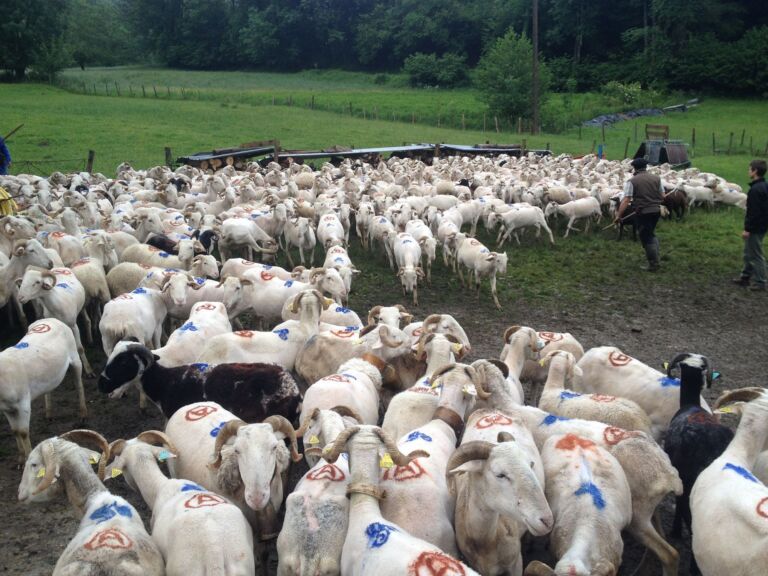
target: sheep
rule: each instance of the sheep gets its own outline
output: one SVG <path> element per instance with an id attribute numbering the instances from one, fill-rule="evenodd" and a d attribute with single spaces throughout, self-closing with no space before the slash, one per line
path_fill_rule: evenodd
<path id="1" fill-rule="evenodd" d="M 396 305 L 387 307 L 379 305 L 375 306 L 369 310 L 367 321 L 368 326 L 380 323 L 385 324 L 394 328 L 400 329 L 409 324 L 413 318 L 413 315 L 409 313 L 403 305 L 398 304 Z"/>
<path id="2" fill-rule="evenodd" d="M 301 409 L 300 422 L 304 422 L 315 409 L 328 409 L 338 406 L 347 407 L 362 418 L 359 422 L 363 424 L 377 424 L 379 416 L 379 392 L 382 382 L 382 376 L 380 370 L 363 357 L 350 359 L 340 366 L 337 373 L 325 377 L 311 384 L 305 393 Z"/>
<path id="3" fill-rule="evenodd" d="M 110 299 L 110 293 L 102 260 L 96 257 L 86 257 L 71 263 L 71 270 L 83 286 L 85 293 L 85 302 L 84 306 L 87 312 L 84 316 L 86 341 L 89 345 L 95 337 L 96 328 L 100 319 L 103 307 Z"/>
<path id="4" fill-rule="evenodd" d="M 116 439 L 110 446 L 110 453 L 114 458 L 108 467 L 110 477 L 121 473 L 130 487 L 140 492 L 143 499 L 152 510 L 152 537 L 166 561 L 166 573 L 171 576 L 218 574 L 225 576 L 252 576 L 255 571 L 252 533 L 247 521 L 238 507 L 220 496 L 188 480 L 166 478 L 160 469 L 159 463 L 176 456 L 176 448 L 168 437 L 162 432 L 151 430 L 143 432 L 131 440 Z M 196 546 L 189 546 L 189 537 L 194 534 Z"/>
<path id="5" fill-rule="evenodd" d="M 16 344 L 0 352 L 0 407 L 8 420 L 16 440 L 21 464 L 32 450 L 29 428 L 32 401 L 41 395 L 45 395 L 45 415 L 49 420 L 52 416 L 52 407 L 50 393 L 59 386 L 68 371 L 73 378 L 78 397 L 80 419 L 84 420 L 88 416 L 82 379 L 82 365 L 72 331 L 66 324 L 54 318 L 47 318 L 32 323 L 24 337 Z"/>
<path id="6" fill-rule="evenodd" d="M 348 302 L 348 296 L 351 291 L 351 286 L 353 277 L 361 272 L 353 264 L 345 247 L 337 246 L 333 246 L 326 251 L 326 258 L 322 267 L 326 269 L 333 268 L 337 270 L 343 281 L 347 296 L 343 299 L 342 303 L 346 305 Z"/>
<path id="7" fill-rule="evenodd" d="M 450 458 L 446 468 L 450 490 L 455 499 L 455 523 L 458 546 L 466 560 L 484 575 L 519 574 L 523 568 L 520 547 L 520 526 L 527 526 L 535 535 L 543 535 L 551 530 L 552 516 L 542 486 L 531 468 L 531 463 L 512 436 L 501 432 L 497 444 L 480 441 L 463 442 Z"/>
<path id="8" fill-rule="evenodd" d="M 340 245 L 344 247 L 346 233 L 343 225 L 338 217 L 334 212 L 322 215 L 318 221 L 316 234 L 318 240 L 327 251 L 332 246 Z"/>
<path id="9" fill-rule="evenodd" d="M 327 298 L 323 302 L 329 306 L 321 311 L 320 319 L 320 331 L 343 328 L 350 332 L 354 332 L 362 328 L 362 322 L 357 313 L 350 309 L 339 305 Z M 300 297 L 301 292 L 290 298 L 284 303 L 281 316 L 284 321 L 299 319 L 299 313 L 292 311 L 297 308 L 294 305 L 295 300 Z"/>
<path id="10" fill-rule="evenodd" d="M 677 498 L 672 535 L 681 538 L 683 523 L 692 530 L 691 518 L 690 494 L 698 475 L 717 458 L 721 455 L 733 438 L 733 432 L 728 428 L 720 424 L 715 416 L 703 409 L 700 404 L 701 391 L 704 386 L 711 387 L 713 374 L 708 358 L 697 354 L 679 354 L 670 363 L 667 372 L 670 377 L 673 371 L 680 368 L 680 408 L 670 422 L 665 438 L 664 447 L 673 465 L 678 471 L 683 483 L 683 494 Z M 693 558 L 690 570 L 693 574 L 699 573 Z"/>
<path id="11" fill-rule="evenodd" d="M 562 214 L 568 218 L 568 223 L 564 237 L 567 237 L 571 229 L 579 231 L 573 225 L 574 221 L 585 219 L 586 221 L 585 232 L 588 232 L 591 219 L 596 216 L 598 224 L 602 218 L 602 213 L 599 202 L 596 198 L 590 197 L 571 201 L 561 205 L 554 202 L 550 202 L 545 209 L 545 215 L 548 219 L 552 214 Z"/>
<path id="12" fill-rule="evenodd" d="M 102 436 L 89 430 L 74 430 L 60 436 L 45 440 L 37 445 L 27 458 L 18 491 L 18 501 L 41 503 L 53 500 L 64 492 L 76 514 L 81 518 L 77 532 L 62 553 L 53 570 L 53 576 L 65 576 L 96 573 L 120 576 L 161 576 L 166 573 L 162 555 L 157 546 L 147 533 L 137 511 L 128 501 L 109 492 L 91 468 L 90 460 L 99 461 L 101 474 L 109 454 L 109 446 Z M 96 442 L 102 449 L 101 455 L 85 450 L 74 442 Z"/>
<path id="13" fill-rule="evenodd" d="M 373 217 L 369 233 L 369 244 L 372 250 L 376 240 L 382 245 L 390 267 L 394 271 L 395 267 L 393 249 L 393 244 L 397 233 L 395 227 L 389 219 L 383 216 Z"/>
<path id="14" fill-rule="evenodd" d="M 678 495 L 682 493 L 682 481 L 666 455 L 651 437 L 641 432 L 624 430 L 597 422 L 559 417 L 535 408 L 519 404 L 511 393 L 503 373 L 488 361 L 481 360 L 473 363 L 477 377 L 475 384 L 478 399 L 485 401 L 488 406 L 511 418 L 520 419 L 532 433 L 537 446 L 541 450 L 547 439 L 555 435 L 572 433 L 583 437 L 608 450 L 621 464 L 630 486 L 632 507 L 632 520 L 628 529 L 631 534 L 657 555 L 663 565 L 663 576 L 672 576 L 677 573 L 678 552 L 664 540 L 654 527 L 651 520 L 659 503 L 670 491 Z"/>
<path id="15" fill-rule="evenodd" d="M 544 342 L 544 347 L 539 351 L 539 355 L 543 357 L 553 351 L 558 350 L 566 351 L 573 355 L 578 362 L 584 354 L 584 350 L 581 344 L 574 336 L 569 333 L 563 333 L 540 330 L 536 332 L 538 338 Z M 548 376 L 548 369 L 535 360 L 531 359 L 525 361 L 520 377 L 521 382 L 525 382 L 530 384 L 535 387 L 543 385 Z"/>
<path id="16" fill-rule="evenodd" d="M 120 397 L 134 382 L 158 406 L 165 416 L 169 417 L 183 406 L 206 399 L 217 402 L 246 421 L 259 421 L 276 414 L 293 419 L 298 411 L 301 400 L 298 388 L 289 373 L 275 364 L 235 364 L 223 363 L 212 367 L 201 362 L 173 367 L 164 367 L 157 362 L 159 358 L 143 345 L 131 342 L 120 342 L 108 359 L 98 383 L 99 390 L 113 397 Z"/>
<path id="17" fill-rule="evenodd" d="M 259 252 L 263 255 L 269 256 L 277 253 L 278 247 L 274 240 L 251 219 L 247 218 L 228 218 L 222 222 L 219 232 L 219 250 L 223 261 L 228 260 L 236 248 L 247 247 L 248 251 L 248 259 L 253 260 L 253 250 Z"/>
<path id="18" fill-rule="evenodd" d="M 46 247 L 55 249 L 59 254 L 65 266 L 69 266 L 74 262 L 86 256 L 85 248 L 82 241 L 79 236 L 73 236 L 63 232 L 58 231 L 45 234 L 45 241 Z"/>
<path id="19" fill-rule="evenodd" d="M 318 446 L 308 447 L 305 439 L 305 457 L 312 468 L 300 479 L 292 493 L 286 497 L 284 523 L 277 540 L 278 564 L 277 575 L 282 576 L 297 576 L 301 574 L 339 574 L 341 556 L 349 518 L 349 500 L 346 494 L 350 476 L 347 458 L 342 458 L 331 464 L 316 456 L 310 462 L 310 452 L 322 452 Z M 347 426 L 341 415 L 333 411 L 319 410 L 312 422 L 325 433 L 324 438 L 322 432 L 312 433 L 309 437 L 311 445 L 314 439 L 316 445 L 333 442 Z"/>
<path id="20" fill-rule="evenodd" d="M 413 465 L 410 459 L 425 454 L 419 451 L 412 452 L 409 456 L 404 455 L 387 435 L 379 428 L 371 426 L 355 426 L 346 429 L 338 436 L 324 458 L 331 464 L 335 463 L 342 452 L 348 452 L 351 471 L 351 477 L 347 491 L 350 495 L 350 506 L 349 523 L 341 558 L 341 573 L 346 574 L 385 576 L 399 576 L 406 573 L 421 574 L 430 574 L 434 573 L 472 575 L 477 573 L 433 545 L 411 535 L 399 526 L 385 519 L 380 509 L 379 500 L 384 496 L 379 486 L 379 451 L 385 447 L 393 464 L 403 468 Z"/>
<path id="21" fill-rule="evenodd" d="M 542 359 L 541 364 L 549 367 L 549 376 L 546 382 L 538 404 L 538 408 L 559 416 L 599 421 L 626 430 L 639 430 L 650 435 L 651 423 L 646 413 L 635 403 L 630 400 L 601 394 L 584 395 L 565 388 L 574 378 L 581 376 L 581 371 L 576 364 L 575 358 L 568 352 L 560 350 L 551 352 Z"/>
<path id="22" fill-rule="evenodd" d="M 175 462 L 176 475 L 196 483 L 233 501 L 243 512 L 260 540 L 276 537 L 274 522 L 276 511 L 280 508 L 283 498 L 283 477 L 291 460 L 298 462 L 302 456 L 298 453 L 295 431 L 289 422 L 281 416 L 270 416 L 260 424 L 247 424 L 214 402 L 202 402 L 181 407 L 167 422 L 165 433 L 177 449 L 178 458 Z M 283 442 L 284 438 L 290 441 L 290 453 Z"/>
<path id="23" fill-rule="evenodd" d="M 197 358 L 198 362 L 214 364 L 224 362 L 269 362 L 281 366 L 286 370 L 293 370 L 300 350 L 311 337 L 317 334 L 321 310 L 328 307 L 325 297 L 315 290 L 307 290 L 294 300 L 294 312 L 300 313 L 299 320 L 288 327 L 277 328 L 271 332 L 258 332 L 250 330 L 241 330 L 228 334 L 221 334 L 210 339 Z"/>
<path id="24" fill-rule="evenodd" d="M 555 570 L 538 561 L 531 562 L 526 568 L 525 576 L 554 576 L 561 574 L 580 576 L 610 576 L 616 574 L 621 563 L 623 548 L 621 533 L 630 523 L 632 516 L 630 488 L 624 471 L 616 459 L 605 449 L 585 438 L 574 434 L 552 436 L 545 442 L 542 453 L 546 474 L 546 494 L 554 515 L 554 525 L 550 539 L 550 547 L 558 559 Z"/>
<path id="25" fill-rule="evenodd" d="M 286 255 L 292 267 L 294 264 L 290 253 L 290 249 L 295 246 L 299 249 L 300 259 L 302 265 L 306 265 L 306 261 L 304 253 L 305 250 L 309 251 L 309 266 L 313 266 L 316 241 L 314 230 L 307 218 L 298 218 L 296 219 L 289 219 L 286 223 L 283 231 L 286 245 L 285 249 Z"/>
<path id="26" fill-rule="evenodd" d="M 394 255 L 398 270 L 398 276 L 402 285 L 403 294 L 413 293 L 413 305 L 418 306 L 418 279 L 425 276 L 420 264 L 421 256 L 421 249 L 419 245 L 411 235 L 406 233 L 398 233 L 393 245 Z"/>
<path id="27" fill-rule="evenodd" d="M 145 244 L 139 244 L 130 246 L 122 253 L 121 260 L 124 262 L 131 262 L 169 268 L 177 268 L 187 270 L 191 269 L 195 255 L 195 245 L 196 241 L 190 240 L 183 240 L 178 243 L 178 255 L 173 255 L 152 246 Z"/>
<path id="28" fill-rule="evenodd" d="M 712 209 L 714 206 L 714 190 L 707 186 L 702 186 L 687 184 L 680 184 L 679 187 L 685 193 L 688 198 L 688 207 L 689 211 L 695 204 L 704 204 L 707 208 Z"/>
<path id="29" fill-rule="evenodd" d="M 524 404 L 525 395 L 521 381 L 521 375 L 526 363 L 538 360 L 545 343 L 533 329 L 528 327 L 510 326 L 505 331 L 503 337 L 504 346 L 500 355 L 500 359 L 507 368 L 508 374 L 506 378 L 509 385 L 509 390 L 519 404 Z"/>
<path id="30" fill-rule="evenodd" d="M 679 391 L 680 381 L 660 372 L 625 354 L 617 348 L 604 346 L 593 348 L 587 351 L 577 364 L 584 376 L 574 379 L 573 387 L 575 391 L 611 395 L 629 399 L 639 405 L 650 418 L 652 435 L 657 441 L 661 440 L 672 418 L 679 408 Z M 705 410 L 710 411 L 706 402 L 702 397 L 701 402 Z"/>
<path id="31" fill-rule="evenodd" d="M 506 241 L 513 234 L 519 246 L 520 242 L 517 231 L 529 227 L 536 227 L 536 238 L 540 236 L 542 227 L 549 236 L 551 244 L 555 244 L 552 232 L 548 226 L 546 220 L 544 213 L 539 207 L 520 205 L 498 216 L 502 223 L 497 240 L 497 248 L 501 249 Z"/>
<path id="32" fill-rule="evenodd" d="M 429 227 L 422 220 L 411 220 L 406 225 L 405 229 L 406 233 L 411 235 L 418 243 L 421 249 L 421 253 L 423 258 L 423 266 L 426 270 L 426 275 L 427 283 L 431 285 L 431 269 L 436 257 L 436 249 L 437 243 Z"/>
<path id="33" fill-rule="evenodd" d="M 0 261 L 0 308 L 12 300 L 20 322 L 25 329 L 27 325 L 27 320 L 22 307 L 16 295 L 17 288 L 16 283 L 17 279 L 22 278 L 27 267 L 32 266 L 48 269 L 52 268 L 55 264 L 40 243 L 36 239 L 17 240 L 13 245 L 10 259 L 4 264 Z"/>
<path id="34" fill-rule="evenodd" d="M 53 317 L 61 321 L 69 327 L 74 336 L 85 374 L 88 378 L 93 375 L 93 371 L 84 351 L 77 322 L 77 316 L 82 312 L 87 315 L 83 308 L 85 301 L 85 290 L 69 268 L 55 268 L 51 271 L 29 266 L 22 279 L 18 294 L 18 300 L 22 304 L 38 298 L 41 302 L 43 307 L 43 316 L 47 318 Z"/>
<path id="35" fill-rule="evenodd" d="M 485 277 L 489 277 L 492 296 L 497 309 L 501 310 L 496 288 L 496 280 L 497 274 L 506 274 L 508 258 L 506 253 L 490 252 L 485 246 L 475 239 L 463 237 L 460 240 L 457 236 L 456 265 L 462 285 L 468 285 L 473 275 L 479 299 L 481 280 Z M 468 283 L 465 284 L 462 267 L 469 269 Z"/>
<path id="36" fill-rule="evenodd" d="M 247 273 L 251 271 L 264 272 L 266 277 L 275 277 L 284 281 L 298 279 L 298 275 L 292 272 L 278 266 L 267 264 L 263 264 L 240 258 L 230 258 L 222 265 L 220 273 L 223 276 L 235 276 L 242 279 L 247 277 Z"/>
<path id="37" fill-rule="evenodd" d="M 678 221 L 683 218 L 688 207 L 688 200 L 686 192 L 678 186 L 665 193 L 663 199 L 663 205 L 669 210 L 669 218 L 671 218 L 673 213 Z"/>
<path id="38" fill-rule="evenodd" d="M 735 400 L 750 401 L 742 407 L 742 417 L 733 439 L 723 453 L 699 474 L 691 492 L 690 503 L 692 518 L 692 548 L 697 564 L 705 576 L 728 574 L 732 576 L 748 576 L 757 573 L 768 561 L 768 531 L 765 526 L 768 513 L 768 488 L 756 479 L 752 472 L 756 460 L 768 440 L 768 395 L 763 388 L 733 390 L 719 398 L 716 407 Z M 713 530 L 713 521 L 721 523 L 726 530 Z"/>
<path id="39" fill-rule="evenodd" d="M 373 205 L 369 202 L 361 202 L 358 207 L 355 213 L 356 232 L 359 239 L 364 250 L 368 250 L 369 248 L 368 240 L 372 221 L 375 216 L 375 210 Z"/>
<path id="40" fill-rule="evenodd" d="M 199 354 L 199 350 L 204 346 L 205 342 L 214 336 L 231 332 L 232 328 L 225 305 L 220 302 L 199 301 L 193 307 L 187 321 L 170 335 L 165 345 L 152 351 L 156 355 L 160 357 L 159 363 L 166 367 L 173 367 L 193 363 Z"/>
<path id="41" fill-rule="evenodd" d="M 21 240 L 35 238 L 36 233 L 34 225 L 32 221 L 19 216 L 4 216 L 0 218 L 0 251 L 10 258 L 12 251 L 14 242 Z"/>

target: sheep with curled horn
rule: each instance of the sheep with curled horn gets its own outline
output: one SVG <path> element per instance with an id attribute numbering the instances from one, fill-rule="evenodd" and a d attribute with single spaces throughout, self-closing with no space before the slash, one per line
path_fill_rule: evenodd
<path id="1" fill-rule="evenodd" d="M 391 459 L 392 464 L 402 468 L 410 467 L 412 459 L 424 457 L 424 452 L 415 451 L 406 456 L 388 435 L 376 426 L 361 425 L 348 428 L 339 434 L 334 443 L 324 451 L 324 458 L 331 463 L 336 462 L 343 451 L 348 453 L 351 477 L 347 491 L 350 495 L 349 524 L 341 555 L 340 572 L 346 574 L 385 576 L 399 576 L 406 573 L 414 566 L 425 565 L 439 565 L 452 573 L 473 575 L 478 574 L 432 544 L 411 535 L 401 527 L 387 519 L 382 513 L 378 502 L 385 496 L 379 485 L 379 470 L 380 458 L 385 450 L 388 456 L 380 461 L 385 462 Z"/>
<path id="2" fill-rule="evenodd" d="M 65 493 L 76 515 L 81 519 L 78 530 L 59 558 L 53 570 L 53 576 L 63 576 L 96 572 L 118 576 L 131 576 L 138 573 L 149 576 L 160 576 L 166 573 L 162 555 L 147 532 L 137 511 L 125 499 L 109 492 L 99 478 L 110 455 L 109 445 L 103 436 L 90 430 L 75 430 L 46 440 L 36 446 L 27 459 L 18 492 L 20 502 L 47 502 Z M 77 444 L 86 442 L 99 446 L 101 453 L 83 449 Z M 90 464 L 99 461 L 99 475 L 93 472 Z"/>
<path id="3" fill-rule="evenodd" d="M 386 307 L 378 305 L 370 309 L 367 321 L 369 325 L 375 325 L 381 323 L 400 329 L 407 325 L 412 321 L 413 317 L 404 306 L 400 304 Z"/>
<path id="4" fill-rule="evenodd" d="M 423 322 L 413 322 L 408 325 L 402 330 L 412 338 L 413 344 L 416 344 L 422 333 L 435 333 L 450 334 L 457 338 L 465 348 L 467 354 L 471 352 L 471 345 L 468 336 L 462 327 L 454 317 L 448 314 L 432 314 L 426 318 Z"/>

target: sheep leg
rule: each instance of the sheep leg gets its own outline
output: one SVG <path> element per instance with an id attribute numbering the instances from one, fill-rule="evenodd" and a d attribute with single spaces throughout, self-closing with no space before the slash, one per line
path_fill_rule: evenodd
<path id="1" fill-rule="evenodd" d="M 78 327 L 75 320 L 75 323 L 70 327 L 72 331 L 75 338 L 79 357 L 80 357 L 82 364 L 86 377 L 93 377 L 94 373 L 92 368 L 85 354 Z"/>
<path id="2" fill-rule="evenodd" d="M 496 276 L 494 273 L 490 278 L 491 292 L 497 309 L 501 310 L 502 308 L 499 301 L 497 293 L 496 282 Z"/>
<path id="3" fill-rule="evenodd" d="M 295 265 L 290 252 L 290 245 L 286 244 L 286 247 L 285 252 L 291 268 L 295 268 Z M 304 265 L 304 259 L 303 252 L 301 248 L 301 246 L 299 246 L 300 257 L 301 259 L 301 264 Z"/>
<path id="4" fill-rule="evenodd" d="M 44 396 L 45 418 L 50 421 L 52 418 L 52 407 L 51 394 L 47 392 Z"/>
<path id="5" fill-rule="evenodd" d="M 24 396 L 16 407 L 11 407 L 5 414 L 14 435 L 17 444 L 18 452 L 18 463 L 22 467 L 32 449 L 29 434 L 29 424 L 31 412 L 31 400 L 28 394 Z"/>
<path id="6" fill-rule="evenodd" d="M 80 419 L 84 422 L 87 417 L 87 409 L 83 383 L 82 380 L 82 373 L 83 367 L 78 356 L 71 359 L 69 370 L 73 379 L 76 391 L 78 396 L 79 414 Z"/>
<path id="7" fill-rule="evenodd" d="M 466 285 L 462 271 L 461 266 L 456 267 L 455 265 L 455 271 L 457 271 L 461 282 L 462 286 L 466 286 Z"/>
<path id="8" fill-rule="evenodd" d="M 413 304 L 414 306 L 418 306 L 418 289 L 416 285 L 413 290 Z"/>
<path id="9" fill-rule="evenodd" d="M 662 572 L 663 576 L 677 576 L 678 570 L 679 554 L 670 544 L 666 542 L 653 526 L 651 520 L 652 514 L 646 514 L 645 511 L 633 510 L 633 518 L 628 530 L 637 540 L 653 552 L 659 559 L 663 568 Z"/>
<path id="10" fill-rule="evenodd" d="M 19 322 L 20 326 L 26 331 L 28 327 L 28 322 L 25 314 L 23 309 L 23 305 L 18 301 L 15 291 L 11 298 L 13 303 L 13 309 L 15 309 Z M 13 323 L 12 316 L 12 307 L 9 306 L 9 315 L 10 325 L 14 324 Z"/>
<path id="11" fill-rule="evenodd" d="M 84 325 L 85 335 L 85 343 L 90 346 L 93 342 L 92 337 L 92 326 L 90 316 L 87 310 L 90 303 L 88 303 L 81 309 L 80 314 Z"/>

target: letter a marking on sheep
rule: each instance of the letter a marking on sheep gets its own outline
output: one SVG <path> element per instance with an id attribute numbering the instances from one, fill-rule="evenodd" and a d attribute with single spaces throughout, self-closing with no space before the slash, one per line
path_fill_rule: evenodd
<path id="1" fill-rule="evenodd" d="M 32 327 L 28 330 L 28 334 L 35 334 L 46 333 L 50 331 L 51 329 L 50 325 L 44 323 L 42 324 L 38 324 Z"/>
<path id="2" fill-rule="evenodd" d="M 83 546 L 88 550 L 93 550 L 101 548 L 120 549 L 130 549 L 133 545 L 132 540 L 125 534 L 116 528 L 109 529 L 97 532 Z"/>
<path id="3" fill-rule="evenodd" d="M 200 406 L 198 407 L 189 409 L 185 414 L 185 419 L 188 421 L 196 421 L 201 419 L 212 413 L 217 411 L 217 408 L 210 406 Z"/>
<path id="4" fill-rule="evenodd" d="M 761 500 L 757 505 L 756 510 L 757 514 L 762 517 L 768 519 L 768 497 Z"/>
<path id="5" fill-rule="evenodd" d="M 510 425 L 515 422 L 509 417 L 499 413 L 495 413 L 482 417 L 474 426 L 479 429 L 484 429 L 489 428 L 496 425 Z"/>
<path id="6" fill-rule="evenodd" d="M 405 441 L 408 442 L 419 440 L 423 440 L 427 442 L 432 442 L 432 438 L 428 435 L 419 431 L 412 431 L 408 436 Z"/>
<path id="7" fill-rule="evenodd" d="M 195 509 L 207 507 L 211 507 L 226 503 L 226 500 L 212 493 L 202 493 L 194 495 L 184 502 L 184 507 L 190 509 Z"/>
<path id="8" fill-rule="evenodd" d="M 383 476 L 383 480 L 405 481 L 415 479 L 420 477 L 426 473 L 418 461 L 418 459 L 414 459 L 407 466 L 397 466 L 393 468 L 386 469 Z"/>
<path id="9" fill-rule="evenodd" d="M 368 548 L 379 548 L 388 542 L 389 537 L 392 532 L 398 532 L 399 530 L 393 526 L 388 525 L 381 523 L 375 522 L 368 525 L 365 531 L 365 534 L 368 539 Z"/>
<path id="10" fill-rule="evenodd" d="M 464 576 L 466 573 L 463 567 L 459 561 L 447 555 L 437 552 L 422 552 L 414 562 L 409 567 L 408 576 Z"/>
<path id="11" fill-rule="evenodd" d="M 333 464 L 326 464 L 320 468 L 309 473 L 306 478 L 313 481 L 322 480 L 328 480 L 334 482 L 344 481 L 346 477 L 342 470 Z"/>
<path id="12" fill-rule="evenodd" d="M 633 359 L 629 356 L 619 352 L 614 351 L 609 354 L 608 359 L 611 365 L 615 367 L 620 367 L 629 364 Z"/>

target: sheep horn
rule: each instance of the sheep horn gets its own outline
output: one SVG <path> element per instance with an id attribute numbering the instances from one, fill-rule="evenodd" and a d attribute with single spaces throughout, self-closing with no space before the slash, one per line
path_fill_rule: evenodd
<path id="1" fill-rule="evenodd" d="M 416 358 L 420 361 L 424 360 L 426 354 L 425 349 L 426 344 L 434 338 L 434 334 L 426 334 L 422 333 L 422 334 L 419 338 L 417 346 Z"/>
<path id="2" fill-rule="evenodd" d="M 437 314 L 432 314 L 425 319 L 422 324 L 422 332 L 434 332 L 441 319 L 441 315 Z M 436 326 L 433 329 L 432 325 Z"/>
<path id="3" fill-rule="evenodd" d="M 730 404 L 739 401 L 748 402 L 756 399 L 766 394 L 766 390 L 764 388 L 756 387 L 746 387 L 741 389 L 731 390 L 726 392 L 719 396 L 713 405 L 713 410 L 719 409 L 721 407 L 726 404 Z"/>
<path id="4" fill-rule="evenodd" d="M 485 441 L 471 441 L 463 444 L 451 455 L 446 467 L 446 476 L 449 476 L 454 469 L 472 460 L 487 460 L 495 444 Z"/>
<path id="5" fill-rule="evenodd" d="M 23 256 L 26 250 L 26 246 L 27 242 L 26 240 L 19 240 L 14 244 L 13 251 L 14 255 L 19 257 Z"/>
<path id="6" fill-rule="evenodd" d="M 159 444 L 165 446 L 169 451 L 178 456 L 179 451 L 171 440 L 164 432 L 156 430 L 150 430 L 140 433 L 137 437 L 137 439 L 148 444 L 158 445 Z"/>
<path id="7" fill-rule="evenodd" d="M 288 420 L 282 416 L 274 415 L 265 419 L 262 423 L 270 424 L 275 432 L 280 432 L 290 439 L 291 447 L 291 456 L 294 462 L 298 462 L 302 459 L 302 455 L 298 451 L 296 431 Z"/>
<path id="8" fill-rule="evenodd" d="M 393 348 L 397 348 L 400 344 L 393 340 L 389 337 L 389 330 L 387 326 L 381 326 L 379 329 L 379 337 L 382 343 L 388 347 Z"/>
<path id="9" fill-rule="evenodd" d="M 247 425 L 246 422 L 239 419 L 235 419 L 227 422 L 216 437 L 214 452 L 215 459 L 211 465 L 213 468 L 217 469 L 220 467 L 222 459 L 221 454 L 221 449 L 232 436 L 236 436 L 240 427 Z"/>
<path id="10" fill-rule="evenodd" d="M 547 565 L 539 561 L 535 560 L 530 562 L 524 571 L 524 576 L 556 576 L 556 572 L 551 568 Z"/>
<path id="11" fill-rule="evenodd" d="M 304 293 L 303 292 L 298 294 L 294 297 L 290 306 L 290 312 L 294 314 L 298 313 L 299 311 L 299 307 L 302 299 L 304 295 Z"/>
<path id="12" fill-rule="evenodd" d="M 325 269 L 323 268 L 313 268 L 310 270 L 309 277 L 309 282 L 314 284 L 316 276 L 325 274 Z"/>
<path id="13" fill-rule="evenodd" d="M 681 353 L 674 357 L 667 367 L 667 376 L 672 378 L 672 373 L 679 365 L 683 361 L 692 356 L 690 353 Z"/>
<path id="14" fill-rule="evenodd" d="M 45 470 L 45 475 L 31 495 L 37 495 L 50 487 L 58 478 L 58 463 L 56 459 L 55 451 L 53 443 L 55 439 L 50 439 L 41 446 L 41 453 Z"/>
<path id="15" fill-rule="evenodd" d="M 316 419 L 320 413 L 320 408 L 316 407 L 310 415 L 311 416 L 307 417 L 296 431 L 296 437 L 303 437 L 310 425 L 312 420 Z"/>
<path id="16" fill-rule="evenodd" d="M 110 453 L 110 457 L 114 456 L 118 456 L 121 454 L 127 443 L 126 439 L 117 439 L 110 443 L 109 446 Z"/>
<path id="17" fill-rule="evenodd" d="M 364 419 L 358 412 L 351 408 L 343 405 L 334 406 L 331 410 L 344 417 L 344 416 L 354 418 L 359 423 L 364 423 Z"/>
<path id="18" fill-rule="evenodd" d="M 487 400 L 491 398 L 492 394 L 484 387 L 484 383 L 485 379 L 479 377 L 473 381 L 477 395 L 481 400 Z M 480 371 L 484 374 L 485 370 Z"/>
<path id="19" fill-rule="evenodd" d="M 456 363 L 452 363 L 443 366 L 438 369 L 430 376 L 429 383 L 430 387 L 434 387 L 434 383 L 441 377 L 446 373 L 452 370 L 457 366 Z"/>
<path id="20" fill-rule="evenodd" d="M 497 442 L 499 443 L 510 442 L 514 442 L 515 440 L 514 436 L 510 433 L 505 431 L 502 431 L 498 433 L 497 438 Z"/>
<path id="21" fill-rule="evenodd" d="M 493 365 L 500 370 L 502 374 L 505 379 L 509 377 L 509 367 L 503 362 L 499 360 L 495 359 L 488 359 L 487 361 Z"/>
<path id="22" fill-rule="evenodd" d="M 505 343 L 508 344 L 510 339 L 511 335 L 517 331 L 521 328 L 521 326 L 515 325 L 507 328 L 504 333 L 504 337 L 503 338 Z"/>
<path id="23" fill-rule="evenodd" d="M 423 451 L 416 451 L 412 452 L 408 455 L 403 454 L 398 448 L 396 444 L 389 434 L 377 426 L 374 430 L 384 444 L 394 463 L 399 466 L 407 466 L 411 460 L 418 457 L 429 457 L 429 454 Z"/>
<path id="24" fill-rule="evenodd" d="M 102 456 L 99 462 L 98 473 L 99 478 L 103 477 L 104 470 L 106 462 L 110 455 L 110 449 L 109 444 L 103 436 L 97 432 L 86 429 L 75 429 L 59 436 L 59 438 L 73 442 L 78 444 L 85 443 L 89 441 L 98 446 L 102 452 Z"/>
<path id="25" fill-rule="evenodd" d="M 368 325 L 373 325 L 377 324 L 378 320 L 378 315 L 380 314 L 382 307 L 381 305 L 377 305 L 370 309 L 368 316 Z"/>
<path id="26" fill-rule="evenodd" d="M 350 437 L 360 430 L 360 426 L 353 426 L 343 430 L 337 437 L 329 450 L 323 450 L 322 456 L 328 463 L 333 463 L 338 459 L 339 455 L 343 452 Z"/>

